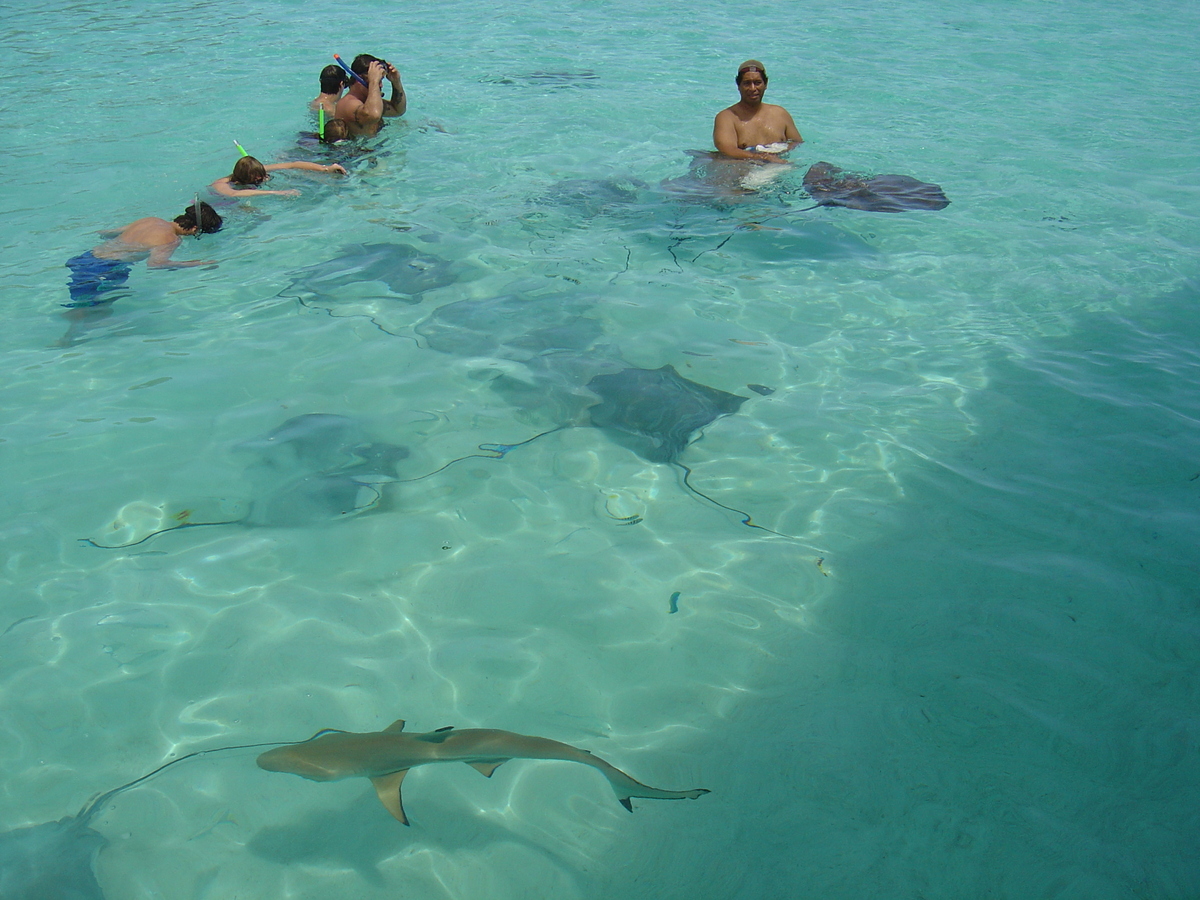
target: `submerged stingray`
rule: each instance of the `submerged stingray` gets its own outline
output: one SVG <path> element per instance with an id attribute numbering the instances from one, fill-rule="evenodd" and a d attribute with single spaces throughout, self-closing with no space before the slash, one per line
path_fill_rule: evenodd
<path id="1" fill-rule="evenodd" d="M 657 369 L 627 368 L 618 373 L 597 375 L 586 386 L 602 400 L 590 409 L 591 424 L 603 430 L 616 441 L 650 462 L 675 463 L 694 433 L 719 417 L 735 413 L 748 398 L 728 393 L 684 378 L 670 364 Z"/>
<path id="2" fill-rule="evenodd" d="M 51 822 L 27 826 L 0 833 L 0 899 L 5 900 L 105 900 L 106 896 L 96 877 L 94 867 L 98 853 L 109 843 L 105 837 L 90 827 L 90 822 L 107 802 L 120 793 L 146 781 L 171 766 L 196 757 L 230 750 L 277 746 L 282 742 L 266 742 L 197 751 L 166 763 L 147 774 L 100 795 L 88 803 L 75 815 Z"/>
<path id="3" fill-rule="evenodd" d="M 539 86 L 552 88 L 575 87 L 588 87 L 600 77 L 593 71 L 569 72 L 550 72 L 536 71 L 531 73 L 514 75 L 486 76 L 479 80 L 483 83 L 489 83 L 509 85 L 523 84 L 527 86 Z"/>
<path id="4" fill-rule="evenodd" d="M 512 294 L 476 300 L 464 300 L 442 306 L 415 327 L 415 331 L 425 338 L 429 348 L 464 357 L 487 356 L 523 361 L 539 354 L 561 350 L 584 351 L 589 349 L 604 335 L 600 322 L 583 314 L 594 306 L 594 299 L 573 294 L 551 294 L 533 297 Z"/>
<path id="5" fill-rule="evenodd" d="M 293 417 L 263 437 L 236 445 L 235 449 L 253 453 L 258 457 L 247 473 L 254 486 L 254 500 L 239 504 L 222 504 L 222 508 L 238 508 L 238 515 L 198 515 L 196 508 L 186 508 L 172 515 L 161 509 L 141 510 L 140 521 L 124 515 L 107 530 L 102 541 L 83 539 L 87 543 L 107 550 L 137 545 L 160 533 L 183 528 L 237 524 L 250 526 L 299 527 L 356 515 L 376 507 L 382 496 L 378 485 L 398 480 L 397 463 L 410 455 L 407 447 L 371 441 L 354 420 L 338 415 L 317 413 Z"/>
<path id="6" fill-rule="evenodd" d="M 616 215 L 632 209 L 642 201 L 642 194 L 648 187 L 645 183 L 635 179 L 615 178 L 593 179 L 582 178 L 562 180 L 551 185 L 543 195 L 537 199 L 538 203 L 559 206 L 583 219 L 589 219 L 604 215 Z"/>
<path id="7" fill-rule="evenodd" d="M 911 210 L 941 210 L 950 203 L 939 185 L 919 181 L 909 176 L 888 174 L 867 177 L 854 175 L 826 162 L 818 162 L 811 166 L 804 176 L 802 184 L 819 206 L 839 206 L 854 209 L 879 212 L 899 212 Z"/>
<path id="8" fill-rule="evenodd" d="M 324 302 L 337 302 L 350 286 L 372 282 L 381 282 L 396 299 L 409 303 L 420 302 L 422 293 L 453 284 L 457 279 L 451 263 L 435 255 L 402 243 L 373 243 L 348 246 L 334 259 L 298 270 L 289 290 L 312 296 Z"/>

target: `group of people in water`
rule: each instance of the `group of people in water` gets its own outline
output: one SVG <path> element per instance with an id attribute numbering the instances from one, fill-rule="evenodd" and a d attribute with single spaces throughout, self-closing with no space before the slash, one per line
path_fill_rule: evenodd
<path id="1" fill-rule="evenodd" d="M 144 260 L 149 268 L 175 268 L 217 265 L 211 260 L 174 261 L 170 258 L 184 237 L 217 232 L 223 224 L 220 214 L 197 196 L 194 203 L 172 221 L 147 216 L 106 234 L 109 240 L 66 262 L 70 272 L 68 318 L 81 317 L 86 311 L 108 306 L 117 298 L 110 293 L 126 283 L 133 263 Z M 319 139 L 325 143 L 377 135 L 385 118 L 402 116 L 407 108 L 407 99 L 398 70 L 384 60 L 362 53 L 349 65 L 327 65 L 320 75 L 320 93 L 308 104 L 320 117 Z M 729 158 L 785 163 L 783 155 L 803 141 L 789 113 L 782 107 L 762 102 L 768 79 L 764 64 L 751 58 L 739 66 L 736 78 L 740 101 L 716 114 L 712 138 L 717 151 Z M 264 164 L 243 151 L 231 174 L 212 183 L 214 193 L 231 198 L 265 194 L 296 195 L 298 190 L 265 191 L 262 187 L 274 170 L 291 169 L 346 174 L 344 166 L 301 161 Z M 390 98 L 383 98 L 383 81 L 390 84 Z"/>

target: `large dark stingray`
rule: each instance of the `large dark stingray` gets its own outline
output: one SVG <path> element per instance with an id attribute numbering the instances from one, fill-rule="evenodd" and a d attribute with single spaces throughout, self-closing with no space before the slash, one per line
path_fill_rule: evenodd
<path id="1" fill-rule="evenodd" d="M 651 462 L 675 463 L 696 432 L 719 417 L 736 413 L 748 398 L 728 393 L 684 378 L 669 364 L 657 369 L 627 368 L 615 374 L 603 374 L 592 378 L 587 387 L 602 400 L 590 409 L 591 424 L 603 430 L 614 440 Z"/>
<path id="2" fill-rule="evenodd" d="M 236 524 L 272 527 L 300 527 L 353 516 L 376 507 L 382 497 L 379 485 L 397 480 L 397 463 L 410 455 L 407 447 L 371 441 L 357 422 L 341 415 L 316 413 L 293 417 L 263 437 L 239 444 L 233 449 L 253 454 L 256 459 L 246 472 L 253 486 L 254 499 L 245 504 L 245 513 L 237 517 L 202 521 L 191 515 L 178 514 L 171 525 L 153 531 L 137 540 L 118 544 L 83 539 L 85 543 L 106 549 L 134 546 L 162 533 L 183 528 Z"/>
<path id="3" fill-rule="evenodd" d="M 108 842 L 104 836 L 90 827 L 90 822 L 107 802 L 120 793 L 142 783 L 171 766 L 192 758 L 232 750 L 274 746 L 289 742 L 267 742 L 197 751 L 166 763 L 147 774 L 100 795 L 88 803 L 75 815 L 51 822 L 17 828 L 0 834 L 0 900 L 105 900 L 106 896 L 96 877 L 94 867 L 98 854 Z"/>
<path id="4" fill-rule="evenodd" d="M 811 166 L 803 178 L 804 187 L 819 206 L 839 206 L 853 209 L 880 212 L 900 212 L 912 210 L 941 210 L 950 203 L 939 185 L 922 182 L 909 176 L 889 174 L 872 176 L 853 175 L 827 162 L 818 162 Z"/>
<path id="5" fill-rule="evenodd" d="M 634 178 L 596 178 L 567 179 L 554 183 L 535 202 L 541 205 L 557 206 L 581 219 L 590 219 L 600 216 L 612 216 L 635 210 L 643 202 L 643 196 L 649 186 Z"/>
<path id="6" fill-rule="evenodd" d="M 330 260 L 298 270 L 286 294 L 310 297 L 322 303 L 337 302 L 351 286 L 370 282 L 381 282 L 398 301 L 409 303 L 419 303 L 424 292 L 453 284 L 457 279 L 451 263 L 429 252 L 401 243 L 373 243 L 353 245 L 343 248 L 342 254 Z"/>

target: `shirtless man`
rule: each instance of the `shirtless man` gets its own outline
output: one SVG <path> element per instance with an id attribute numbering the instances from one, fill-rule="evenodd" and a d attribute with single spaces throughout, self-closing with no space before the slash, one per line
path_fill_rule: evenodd
<path id="1" fill-rule="evenodd" d="M 736 81 L 741 98 L 739 102 L 717 114 L 714 121 L 713 140 L 718 152 L 730 158 L 782 163 L 787 162 L 781 156 L 803 141 L 789 113 L 782 107 L 761 102 L 768 82 L 764 64 L 751 58 L 739 66 Z"/>
<path id="2" fill-rule="evenodd" d="M 339 65 L 332 64 L 325 67 L 320 74 L 320 93 L 309 104 L 309 108 L 314 111 L 323 107 L 326 117 L 331 118 L 335 116 L 336 107 L 347 84 L 348 77 Z"/>
<path id="3" fill-rule="evenodd" d="M 180 244 L 182 237 L 219 231 L 223 220 L 209 204 L 201 201 L 188 207 L 183 214 L 170 221 L 155 217 L 142 218 L 117 231 L 106 232 L 112 239 L 66 262 L 71 272 L 71 280 L 68 286 L 71 302 L 63 305 L 73 310 L 109 304 L 113 301 L 103 295 L 122 286 L 128 278 L 132 263 L 146 259 L 148 268 L 174 268 L 216 265 L 210 260 L 172 261 L 170 257 Z"/>
<path id="4" fill-rule="evenodd" d="M 397 117 L 403 115 L 407 107 L 407 99 L 397 70 L 386 62 L 368 54 L 359 54 L 351 65 L 351 70 L 360 77 L 365 84 L 356 79 L 351 83 L 348 93 L 339 100 L 336 107 L 336 116 L 346 120 L 352 137 L 373 136 L 379 132 L 384 117 Z M 391 98 L 385 101 L 382 97 L 381 85 L 385 76 L 391 84 Z"/>

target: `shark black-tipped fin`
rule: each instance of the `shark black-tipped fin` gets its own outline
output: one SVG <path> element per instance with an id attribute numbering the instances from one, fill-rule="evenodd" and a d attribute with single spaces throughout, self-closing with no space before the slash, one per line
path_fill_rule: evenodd
<path id="1" fill-rule="evenodd" d="M 442 743 L 449 737 L 453 730 L 453 726 L 447 726 L 428 733 L 411 735 L 412 739 L 432 743 Z"/>
<path id="2" fill-rule="evenodd" d="M 498 767 L 508 761 L 508 759 L 504 759 L 494 762 L 485 762 L 467 763 L 486 777 L 490 778 Z"/>
<path id="3" fill-rule="evenodd" d="M 631 813 L 634 811 L 632 806 L 631 799 L 627 797 L 623 798 L 618 798 L 619 802 Z"/>
<path id="4" fill-rule="evenodd" d="M 376 777 L 370 779 L 382 804 L 396 820 L 407 826 L 410 824 L 403 807 L 401 791 L 402 781 L 409 770 L 405 769 L 398 772 Z"/>

